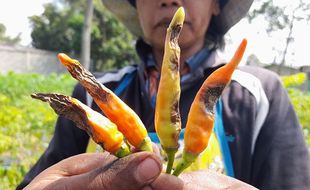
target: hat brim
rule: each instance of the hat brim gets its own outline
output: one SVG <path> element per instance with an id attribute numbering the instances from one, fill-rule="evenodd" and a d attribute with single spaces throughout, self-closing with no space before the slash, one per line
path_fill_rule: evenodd
<path id="1" fill-rule="evenodd" d="M 221 34 L 225 34 L 229 29 L 242 19 L 247 13 L 253 2 L 253 0 L 229 0 L 226 4 L 221 11 L 219 15 L 213 18 L 216 24 L 215 28 L 216 32 Z M 143 34 L 139 21 L 137 12 L 135 8 L 126 0 L 102 0 L 102 2 L 108 10 L 112 12 L 129 30 L 133 35 L 138 36 L 143 36 Z"/>

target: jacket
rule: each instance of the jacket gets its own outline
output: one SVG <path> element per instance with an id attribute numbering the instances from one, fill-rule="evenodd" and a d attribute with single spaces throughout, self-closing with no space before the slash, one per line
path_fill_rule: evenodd
<path id="1" fill-rule="evenodd" d="M 226 149 L 225 156 L 231 164 L 232 176 L 261 189 L 293 189 L 306 190 L 310 185 L 310 163 L 309 152 L 304 140 L 301 128 L 290 100 L 277 75 L 270 71 L 257 67 L 241 66 L 234 72 L 231 82 L 222 94 L 220 111 L 223 128 L 222 136 Z M 145 85 L 146 81 L 144 71 L 145 63 L 137 65 L 127 66 L 122 69 L 98 75 L 98 80 L 113 91 L 138 114 L 150 133 L 154 132 L 154 108 L 151 104 Z M 74 123 L 64 118 L 59 117 L 56 124 L 54 135 L 48 147 L 37 163 L 31 169 L 17 189 L 21 189 L 29 183 L 35 176 L 48 167 L 68 157 L 85 152 L 88 144 L 89 138 L 85 132 L 74 126 Z M 181 84 L 180 109 L 183 129 L 185 127 L 188 111 L 196 93 L 205 79 L 217 68 L 223 65 L 217 53 L 213 52 L 196 70 L 190 79 Z M 99 109 L 82 87 L 78 84 L 71 95 L 99 112 Z"/>

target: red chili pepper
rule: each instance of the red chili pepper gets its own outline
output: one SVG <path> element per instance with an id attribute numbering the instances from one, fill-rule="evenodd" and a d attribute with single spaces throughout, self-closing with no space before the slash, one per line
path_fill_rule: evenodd
<path id="1" fill-rule="evenodd" d="M 184 142 L 185 146 L 183 152 L 182 159 L 172 174 L 177 176 L 185 169 L 193 163 L 199 155 L 208 145 L 209 139 L 213 129 L 214 119 L 214 110 L 215 104 L 218 99 L 222 93 L 227 84 L 230 82 L 232 74 L 241 60 L 243 56 L 247 43 L 248 42 L 244 39 L 240 45 L 231 61 L 227 64 L 221 67 L 212 73 L 204 82 L 202 86 L 198 92 L 192 104 L 188 115 L 188 119 L 185 130 L 184 138 Z"/>
<path id="2" fill-rule="evenodd" d="M 74 78 L 78 80 L 81 84 L 93 98 L 99 107 L 103 112 L 112 122 L 116 124 L 118 128 L 123 134 L 131 145 L 135 147 L 140 150 L 148 151 L 152 151 L 152 143 L 149 137 L 146 129 L 144 125 L 136 113 L 125 103 L 109 89 L 96 80 L 94 76 L 80 64 L 78 60 L 72 59 L 68 56 L 62 53 L 57 55 L 61 62 L 67 69 Z"/>
<path id="3" fill-rule="evenodd" d="M 118 157 L 123 157 L 128 155 L 131 153 L 129 148 L 124 140 L 123 134 L 119 130 L 118 132 L 117 126 L 104 116 L 88 107 L 78 100 L 74 98 L 67 96 L 59 94 L 48 94 L 38 93 L 31 95 L 32 97 L 49 103 L 56 113 L 67 118 L 71 120 L 77 124 L 76 126 L 86 131 L 90 136 L 97 144 L 101 145 L 103 149 L 113 154 Z"/>

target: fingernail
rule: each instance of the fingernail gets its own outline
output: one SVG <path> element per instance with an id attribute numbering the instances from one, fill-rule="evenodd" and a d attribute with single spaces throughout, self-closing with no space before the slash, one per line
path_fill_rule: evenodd
<path id="1" fill-rule="evenodd" d="M 161 170 L 160 168 L 160 164 L 158 162 L 151 158 L 147 158 L 139 164 L 137 169 L 137 173 L 136 177 L 138 182 L 143 183 L 147 182 L 147 181 L 151 180 L 160 174 Z"/>

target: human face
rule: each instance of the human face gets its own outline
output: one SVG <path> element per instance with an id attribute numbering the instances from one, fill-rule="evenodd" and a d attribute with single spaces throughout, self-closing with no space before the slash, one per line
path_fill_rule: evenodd
<path id="1" fill-rule="evenodd" d="M 205 36 L 207 30 L 212 16 L 219 14 L 219 8 L 217 0 L 137 0 L 136 4 L 140 22 L 144 35 L 144 40 L 148 43 L 154 48 L 164 50 L 164 42 L 167 28 L 174 14 L 178 7 L 183 6 L 185 10 L 186 14 L 185 22 L 182 31 L 180 35 L 179 44 L 181 49 L 185 49 L 203 45 Z"/>

